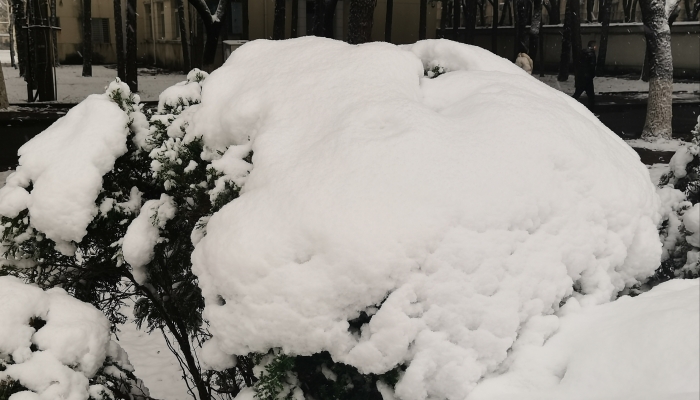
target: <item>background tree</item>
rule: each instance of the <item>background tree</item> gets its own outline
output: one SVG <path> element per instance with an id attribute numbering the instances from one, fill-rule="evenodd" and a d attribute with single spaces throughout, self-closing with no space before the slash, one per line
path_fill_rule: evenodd
<path id="1" fill-rule="evenodd" d="M 373 24 L 374 12 L 377 1 L 375 0 L 350 0 L 348 27 L 348 42 L 352 44 L 358 44 L 367 42 L 371 40 L 371 36 Z"/>
<path id="2" fill-rule="evenodd" d="M 680 13 L 680 0 L 670 0 L 666 2 L 665 8 L 668 18 L 669 30 L 673 23 Z M 645 54 L 642 69 L 641 79 L 645 82 L 648 82 L 650 78 L 650 67 L 652 62 L 651 55 L 650 44 L 647 39 L 645 49 Z"/>
<path id="3" fill-rule="evenodd" d="M 643 138 L 657 137 L 672 138 L 672 97 L 673 67 L 671 49 L 671 36 L 665 2 L 661 0 L 642 0 L 640 3 L 647 47 L 650 56 L 649 89 L 646 118 L 642 134 Z"/>
<path id="4" fill-rule="evenodd" d="M 452 5 L 452 11 L 453 23 L 452 27 L 454 35 L 453 41 L 460 41 L 459 28 L 461 24 L 461 4 L 462 0 L 453 0 Z"/>
<path id="5" fill-rule="evenodd" d="M 123 20 L 121 2 L 121 0 L 113 0 L 114 14 L 115 38 L 117 65 L 117 75 L 122 81 L 126 81 L 126 69 L 125 56 L 124 43 Z"/>
<path id="6" fill-rule="evenodd" d="M 578 68 L 580 61 L 580 55 L 582 49 L 580 31 L 580 4 L 579 0 L 567 0 L 565 19 L 562 38 L 562 50 L 559 68 L 558 81 L 564 81 L 568 80 L 569 72 L 569 60 L 573 59 L 574 68 Z"/>
<path id="7" fill-rule="evenodd" d="M 299 0 L 292 0 L 291 7 L 292 7 L 291 14 L 291 21 L 290 38 L 294 38 L 298 37 L 298 22 Z"/>
<path id="8" fill-rule="evenodd" d="M 561 0 L 548 0 L 543 2 L 543 7 L 547 10 L 548 18 L 548 25 L 557 25 L 561 23 L 560 14 Z"/>
<path id="9" fill-rule="evenodd" d="M 275 0 L 274 11 L 273 31 L 272 40 L 281 40 L 285 38 L 286 16 L 286 0 Z"/>
<path id="10" fill-rule="evenodd" d="M 179 27 L 181 45 L 183 57 L 183 71 L 186 75 L 191 69 L 191 59 L 188 45 L 186 24 L 184 3 L 183 0 L 177 0 L 176 2 L 178 10 L 178 29 Z"/>
<path id="11" fill-rule="evenodd" d="M 202 56 L 202 63 L 206 66 L 211 66 L 215 58 L 218 42 L 229 1 L 227 0 L 219 0 L 216 10 L 213 14 L 204 0 L 192 0 L 188 3 L 197 11 L 206 33 L 206 39 Z"/>
<path id="12" fill-rule="evenodd" d="M 12 6 L 13 22 L 18 53 L 18 60 L 20 76 L 25 76 L 27 65 L 27 56 L 28 36 L 26 30 L 22 28 L 26 26 L 25 5 L 24 0 L 12 0 Z"/>
<path id="13" fill-rule="evenodd" d="M 688 21 L 694 21 L 698 19 L 698 15 L 700 12 L 700 0 L 695 0 L 695 1 L 692 7 L 691 8 L 690 1 L 691 0 L 684 0 L 686 19 Z"/>
<path id="14" fill-rule="evenodd" d="M 542 18 L 543 0 L 533 0 L 532 20 L 530 25 L 529 36 L 529 54 L 533 61 L 536 59 L 539 50 L 539 45 L 540 31 L 542 23 Z"/>
<path id="15" fill-rule="evenodd" d="M 387 0 L 386 3 L 385 33 L 384 41 L 390 43 L 391 41 L 391 37 L 393 21 L 393 0 Z M 420 0 L 419 25 L 419 39 L 421 39 L 421 31 L 423 30 L 421 22 L 423 17 L 423 14 L 424 0 Z"/>
<path id="16" fill-rule="evenodd" d="M 476 28 L 477 8 L 477 0 L 466 0 L 463 8 L 465 29 L 465 43 L 474 45 L 475 30 Z"/>
<path id="17" fill-rule="evenodd" d="M 83 60 L 82 76 L 87 77 L 92 76 L 92 30 L 91 7 L 91 0 L 83 0 L 83 12 L 82 16 L 83 28 L 82 48 L 83 52 L 82 56 Z"/>
<path id="18" fill-rule="evenodd" d="M 594 17 L 593 13 L 595 4 L 595 0 L 586 0 L 586 22 L 589 23 L 593 22 L 595 18 Z M 599 12 L 600 14 L 600 9 Z"/>
<path id="19" fill-rule="evenodd" d="M 8 96 L 4 79 L 4 75 L 1 67 L 0 69 L 0 109 L 5 109 L 9 107 L 9 105 Z"/>
<path id="20" fill-rule="evenodd" d="M 499 0 L 488 0 L 492 7 L 492 12 L 491 47 L 491 51 L 495 54 L 497 54 L 498 48 L 498 12 Z"/>
<path id="21" fill-rule="evenodd" d="M 605 71 L 605 69 L 610 22 L 611 16 L 611 12 L 612 0 L 603 0 L 602 4 L 599 3 L 601 8 L 599 11 L 599 19 L 602 23 L 602 27 L 597 62 L 597 75 L 602 75 Z"/>
<path id="22" fill-rule="evenodd" d="M 324 31 L 325 37 L 334 38 L 334 28 L 335 12 L 338 0 L 325 0 L 324 13 Z"/>
<path id="23" fill-rule="evenodd" d="M 133 93 L 138 92 L 137 54 L 137 27 L 136 0 L 127 0 L 126 27 L 126 67 L 125 65 L 126 82 Z"/>
<path id="24" fill-rule="evenodd" d="M 314 8 L 314 14 L 312 27 L 312 31 L 313 35 L 321 37 L 325 37 L 325 8 L 326 0 L 316 0 L 313 2 Z M 307 0 L 307 7 L 310 2 Z"/>
<path id="25" fill-rule="evenodd" d="M 529 39 L 527 35 L 527 19 L 526 0 L 514 0 L 515 14 L 515 38 L 514 55 L 513 59 L 515 59 L 519 53 L 529 53 Z"/>

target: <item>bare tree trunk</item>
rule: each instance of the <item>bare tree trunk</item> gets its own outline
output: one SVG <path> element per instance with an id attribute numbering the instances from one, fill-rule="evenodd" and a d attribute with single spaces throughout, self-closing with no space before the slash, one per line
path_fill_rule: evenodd
<path id="1" fill-rule="evenodd" d="M 126 21 L 126 66 L 125 70 L 126 76 L 126 82 L 133 93 L 138 92 L 137 63 L 137 25 L 136 0 L 127 0 Z"/>
<path id="2" fill-rule="evenodd" d="M 572 35 L 571 30 L 571 26 L 573 21 L 573 17 L 569 7 L 572 0 L 567 0 L 565 18 L 562 34 L 562 45 L 559 68 L 559 73 L 557 79 L 559 82 L 567 81 L 569 76 L 569 61 L 571 57 L 571 39 Z"/>
<path id="3" fill-rule="evenodd" d="M 650 70 L 649 91 L 645 124 L 642 134 L 643 138 L 659 137 L 672 138 L 672 98 L 673 66 L 671 50 L 671 34 L 665 10 L 665 4 L 663 0 L 641 0 L 641 6 L 643 23 L 645 27 L 645 36 L 650 56 Z"/>
<path id="4" fill-rule="evenodd" d="M 1 67 L 0 69 L 0 109 L 5 109 L 9 107 L 9 105 L 8 96 L 4 79 L 4 75 Z"/>
<path id="5" fill-rule="evenodd" d="M 632 0 L 621 0 L 623 1 L 623 4 L 624 22 L 630 22 L 631 20 L 631 10 Z"/>
<path id="6" fill-rule="evenodd" d="M 539 41 L 540 31 L 542 23 L 542 16 L 543 0 L 533 0 L 533 8 L 532 21 L 530 26 L 529 37 L 529 54 L 533 62 L 536 58 L 538 53 L 539 47 Z"/>
<path id="7" fill-rule="evenodd" d="M 561 23 L 560 14 L 560 8 L 561 4 L 560 0 L 550 0 L 542 4 L 547 11 L 548 17 L 548 25 L 557 25 Z"/>
<path id="8" fill-rule="evenodd" d="M 14 33 L 15 29 L 15 19 L 14 14 L 11 10 L 10 15 L 9 31 L 10 49 L 11 65 L 13 68 L 17 68 L 17 64 L 15 60 L 15 53 L 16 37 Z"/>
<path id="9" fill-rule="evenodd" d="M 453 40 L 461 42 L 459 33 L 459 29 L 461 21 L 461 0 L 453 0 L 453 24 L 452 28 L 453 30 L 454 36 Z"/>
<path id="10" fill-rule="evenodd" d="M 348 42 L 352 44 L 359 44 L 367 42 L 371 40 L 371 36 L 373 24 L 373 15 L 376 4 L 376 0 L 350 0 L 350 5 L 348 27 Z"/>
<path id="11" fill-rule="evenodd" d="M 514 0 L 515 12 L 515 29 L 514 54 L 513 59 L 514 61 L 519 53 L 529 53 L 528 39 L 526 25 L 526 21 L 527 17 L 526 12 L 526 0 Z"/>
<path id="12" fill-rule="evenodd" d="M 211 67 L 214 61 L 224 20 L 228 5 L 230 1 L 226 0 L 219 0 L 216 11 L 212 14 L 207 3 L 203 0 L 190 0 L 189 4 L 194 7 L 201 19 L 202 24 L 206 33 L 206 38 L 202 58 L 202 63 L 205 67 Z M 244 19 L 243 23 L 244 27 L 244 33 L 246 33 L 248 26 L 246 8 L 247 4 L 244 0 L 243 5 L 244 10 L 243 15 Z"/>
<path id="13" fill-rule="evenodd" d="M 603 7 L 599 12 L 599 19 L 602 20 L 602 27 L 597 64 L 597 75 L 602 75 L 605 71 L 606 58 L 609 32 L 609 28 L 611 16 L 611 12 L 612 0 L 603 0 L 602 5 L 598 5 Z"/>
<path id="14" fill-rule="evenodd" d="M 313 31 L 312 29 L 313 35 L 320 37 L 325 37 L 325 0 L 314 0 L 314 12 Z M 309 0 L 307 0 L 308 4 Z"/>
<path id="15" fill-rule="evenodd" d="M 476 24 L 477 2 L 476 0 L 466 0 L 465 3 L 463 13 L 464 11 L 465 27 L 465 43 L 474 45 L 474 39 Z"/>
<path id="16" fill-rule="evenodd" d="M 83 22 L 83 38 L 82 53 L 83 63 L 82 76 L 87 77 L 92 76 L 92 37 L 91 0 L 83 0 Z"/>
<path id="17" fill-rule="evenodd" d="M 292 5 L 291 3 L 292 8 L 291 13 L 291 28 L 290 37 L 293 38 L 297 38 L 298 36 L 298 27 L 299 5 L 299 0 L 292 0 Z"/>
<path id="18" fill-rule="evenodd" d="M 586 0 L 586 9 L 587 13 L 586 18 L 586 22 L 589 23 L 593 22 L 594 19 L 593 14 L 595 4 L 595 0 Z M 600 15 L 600 10 L 599 13 Z"/>
<path id="19" fill-rule="evenodd" d="M 503 11 L 503 12 L 499 21 L 499 25 L 502 26 L 509 26 L 513 25 L 513 19 L 511 7 L 511 0 L 504 0 Z M 505 24 L 505 21 L 507 15 L 508 17 L 508 24 Z"/>
<path id="20" fill-rule="evenodd" d="M 286 17 L 286 0 L 275 0 L 274 13 L 273 31 L 272 40 L 281 40 L 285 38 Z"/>
<path id="21" fill-rule="evenodd" d="M 630 18 L 631 18 L 629 22 L 635 22 L 637 17 L 636 16 L 636 11 L 638 3 L 638 0 L 633 0 L 632 3 Z"/>
<path id="22" fill-rule="evenodd" d="M 324 29 L 325 37 L 330 38 L 334 38 L 334 28 L 335 12 L 337 4 L 337 0 L 325 0 L 324 15 Z"/>
<path id="23" fill-rule="evenodd" d="M 49 5 L 50 7 L 50 15 L 51 37 L 52 47 L 53 61 L 53 65 L 55 66 L 59 65 L 59 59 L 57 43 L 57 36 L 56 29 L 57 25 L 56 10 L 56 0 L 51 0 Z"/>
<path id="24" fill-rule="evenodd" d="M 385 36 L 384 41 L 390 43 L 391 41 L 391 37 L 393 21 L 393 0 L 387 0 L 386 3 L 385 29 Z M 422 39 L 420 33 L 422 29 L 419 22 L 419 34 L 419 39 Z M 423 0 L 418 0 L 422 3 L 420 3 L 421 12 L 422 13 Z M 420 14 L 419 17 L 419 21 L 422 18 L 422 14 Z"/>
<path id="25" fill-rule="evenodd" d="M 486 22 L 485 17 L 486 19 L 485 12 L 486 4 L 486 0 L 481 0 L 478 2 L 479 20 L 479 26 L 483 27 L 486 26 Z"/>
<path id="26" fill-rule="evenodd" d="M 696 0 L 693 7 L 690 15 L 688 19 L 688 20 L 693 21 L 697 20 L 700 13 L 700 0 Z"/>
<path id="27" fill-rule="evenodd" d="M 498 10 L 499 0 L 490 0 L 491 2 L 493 12 L 492 13 L 492 20 L 491 41 L 491 46 L 493 54 L 498 54 Z"/>
<path id="28" fill-rule="evenodd" d="M 190 71 L 191 67 L 191 59 L 188 45 L 186 24 L 184 4 L 183 0 L 177 0 L 178 14 L 178 19 L 180 36 L 181 46 L 183 57 L 183 71 L 186 75 Z"/>
<path id="29" fill-rule="evenodd" d="M 427 22 L 427 0 L 420 0 L 419 17 L 419 40 L 423 40 L 427 38 L 426 30 L 427 28 L 426 24 Z"/>
<path id="30" fill-rule="evenodd" d="M 445 38 L 446 36 L 447 23 L 448 15 L 448 9 L 447 0 L 442 0 L 441 3 L 441 12 L 440 29 L 440 33 L 439 37 L 441 38 Z"/>
<path id="31" fill-rule="evenodd" d="M 124 46 L 123 18 L 122 13 L 121 0 L 113 0 L 114 12 L 115 38 L 117 65 L 117 70 L 119 79 L 125 82 L 126 80 L 126 68 Z"/>
<path id="32" fill-rule="evenodd" d="M 641 80 L 645 82 L 649 82 L 650 78 L 650 71 L 652 62 L 651 55 L 652 51 L 650 48 L 650 44 L 647 39 L 645 49 L 645 55 L 642 68 Z M 670 10 L 670 14 L 668 17 L 668 24 L 670 30 L 670 28 L 680 12 L 679 4 L 679 0 L 676 0 L 675 6 Z M 667 2 L 666 6 L 667 8 L 669 4 Z M 645 25 L 645 31 L 647 29 Z"/>

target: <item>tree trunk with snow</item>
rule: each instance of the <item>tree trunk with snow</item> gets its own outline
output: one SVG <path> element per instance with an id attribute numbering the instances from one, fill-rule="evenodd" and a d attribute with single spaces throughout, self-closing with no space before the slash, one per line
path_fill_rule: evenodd
<path id="1" fill-rule="evenodd" d="M 4 79 L 4 75 L 1 67 L 0 69 L 0 109 L 5 109 L 9 107 L 9 105 L 8 96 Z"/>
<path id="2" fill-rule="evenodd" d="M 121 2 L 121 0 L 113 0 L 114 14 L 115 39 L 117 66 L 117 71 L 119 79 L 126 82 L 126 69 L 125 58 L 124 43 L 123 20 Z"/>
<path id="3" fill-rule="evenodd" d="M 127 0 L 126 21 L 126 67 L 125 71 L 126 75 L 126 81 L 131 91 L 135 93 L 138 92 L 137 63 L 137 25 L 136 0 Z"/>
<path id="4" fill-rule="evenodd" d="M 377 0 L 350 0 L 348 27 L 348 42 L 352 44 L 359 44 L 367 42 L 371 40 L 371 36 L 373 24 L 373 15 Z"/>
<path id="5" fill-rule="evenodd" d="M 650 57 L 649 92 L 648 96 L 646 120 L 642 134 L 643 138 L 659 137 L 670 138 L 672 133 L 672 97 L 673 67 L 671 49 L 671 35 L 666 8 L 663 0 L 644 0 L 640 2 L 642 13 L 642 18 L 645 29 L 645 36 Z"/>
<path id="6" fill-rule="evenodd" d="M 665 10 L 668 20 L 669 30 L 673 23 L 680 13 L 680 0 L 670 0 L 666 2 Z M 649 82 L 650 77 L 651 57 L 651 52 L 649 44 L 647 40 L 645 48 L 645 55 L 643 63 L 641 78 L 644 82 Z"/>
<path id="7" fill-rule="evenodd" d="M 83 10 L 82 21 L 83 25 L 82 52 L 83 63 L 82 74 L 83 77 L 92 77 L 92 37 L 91 0 L 83 0 Z"/>
<path id="8" fill-rule="evenodd" d="M 274 11 L 273 33 L 272 38 L 274 40 L 281 40 L 285 38 L 286 16 L 286 0 L 275 0 Z"/>

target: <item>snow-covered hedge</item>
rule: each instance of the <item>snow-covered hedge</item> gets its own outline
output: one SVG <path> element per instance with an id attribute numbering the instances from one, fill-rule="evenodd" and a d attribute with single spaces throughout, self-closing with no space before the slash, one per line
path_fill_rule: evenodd
<path id="1" fill-rule="evenodd" d="M 675 277 L 696 278 L 700 275 L 700 117 L 698 117 L 698 123 L 692 133 L 693 137 L 692 142 L 676 151 L 669 163 L 670 171 L 661 177 L 658 190 L 662 203 L 663 224 L 660 231 L 663 244 L 662 264 L 655 276 L 655 280 L 663 280 Z"/>
<path id="2" fill-rule="evenodd" d="M 110 324 L 102 313 L 90 305 L 77 300 L 58 288 L 44 291 L 37 287 L 28 285 L 13 277 L 3 276 L 0 280 L 0 400 L 22 400 L 55 399 L 78 400 L 148 399 L 149 393 L 141 381 L 135 377 L 126 354 L 117 343 L 110 339 Z"/>
<path id="3" fill-rule="evenodd" d="M 4 270 L 47 287 L 60 284 L 77 297 L 100 304 L 114 323 L 121 321 L 117 306 L 132 289 L 138 298 L 134 314 L 151 329 L 170 329 L 182 351 L 208 338 L 200 354 L 207 367 L 218 371 L 211 392 L 269 399 L 289 397 L 323 399 L 338 398 L 463 399 L 486 377 L 506 372 L 517 346 L 540 346 L 556 327 L 557 313 L 566 301 L 588 307 L 613 301 L 621 290 L 644 282 L 659 265 L 662 249 L 656 228 L 661 219 L 659 198 L 636 154 L 581 105 L 485 50 L 438 39 L 399 47 L 380 42 L 358 46 L 310 37 L 285 41 L 254 41 L 236 50 L 224 66 L 210 76 L 194 70 L 188 80 L 163 92 L 156 112 L 145 112 L 124 84 L 113 82 L 105 95 L 90 98 L 21 149 L 20 166 L 0 191 Z M 188 373 L 195 387 L 205 374 L 193 360 Z M 93 139 L 85 132 L 99 129 L 100 123 L 108 126 Z"/>

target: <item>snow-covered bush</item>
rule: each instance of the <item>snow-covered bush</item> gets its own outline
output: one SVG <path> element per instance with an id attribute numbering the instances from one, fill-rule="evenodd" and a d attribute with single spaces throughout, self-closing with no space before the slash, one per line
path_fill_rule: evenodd
<path id="1" fill-rule="evenodd" d="M 662 201 L 662 207 L 663 221 L 661 225 L 660 234 L 663 244 L 662 264 L 652 279 L 657 282 L 676 277 L 687 278 L 697 278 L 700 273 L 700 116 L 693 132 L 692 142 L 676 151 L 669 163 L 670 171 L 661 177 L 658 191 Z"/>
<path id="2" fill-rule="evenodd" d="M 106 96 L 90 98 L 20 150 L 20 167 L 0 192 L 6 271 L 46 287 L 58 285 L 105 310 L 114 323 L 120 320 L 118 305 L 125 296 L 138 296 L 134 314 L 151 329 L 164 327 L 176 337 L 187 371 L 202 400 L 211 388 L 221 394 L 269 400 L 283 398 L 464 399 L 483 377 L 507 371 L 510 351 L 524 338 L 545 340 L 540 318 L 555 320 L 560 304 L 572 298 L 584 307 L 609 302 L 622 290 L 648 278 L 659 264 L 661 248 L 656 227 L 660 219 L 658 197 L 637 155 L 576 101 L 538 82 L 511 63 L 481 49 L 442 40 L 397 47 L 382 42 L 356 46 L 316 37 L 277 42 L 255 41 L 236 50 L 224 66 L 209 76 L 196 72 L 163 93 L 156 113 L 142 113 L 138 100 L 116 82 Z M 210 371 L 202 371 L 193 353 L 206 340 L 199 355 Z"/>
<path id="3" fill-rule="evenodd" d="M 149 398 L 149 393 L 141 381 L 135 377 L 126 354 L 117 343 L 110 339 L 110 323 L 101 312 L 88 304 L 76 300 L 61 289 L 56 288 L 46 291 L 23 283 L 14 277 L 1 276 L 0 284 L 0 400 L 37 399 L 100 400 L 132 400 Z"/>
<path id="4" fill-rule="evenodd" d="M 218 372 L 202 372 L 195 353 L 199 343 L 210 336 L 202 319 L 203 297 L 191 269 L 190 255 L 198 237 L 204 234 L 207 217 L 236 196 L 250 165 L 245 160 L 250 150 L 244 146 L 239 149 L 239 170 L 217 169 L 221 158 L 234 158 L 233 152 L 225 156 L 205 149 L 200 138 L 183 138 L 191 111 L 199 101 L 199 93 L 206 73 L 194 69 L 185 81 L 168 89 L 161 95 L 157 112 L 143 112 L 138 98 L 121 81 L 112 82 L 104 95 L 93 95 L 71 110 L 67 115 L 19 149 L 20 165 L 0 191 L 2 270 L 45 288 L 60 286 L 79 299 L 99 307 L 115 325 L 125 320 L 119 309 L 127 297 L 136 300 L 134 311 L 139 326 L 145 322 L 149 331 L 164 330 L 173 336 L 188 379 L 201 399 L 209 398 L 210 391 L 225 390 L 223 398 L 237 394 L 240 375 L 233 370 Z"/>

